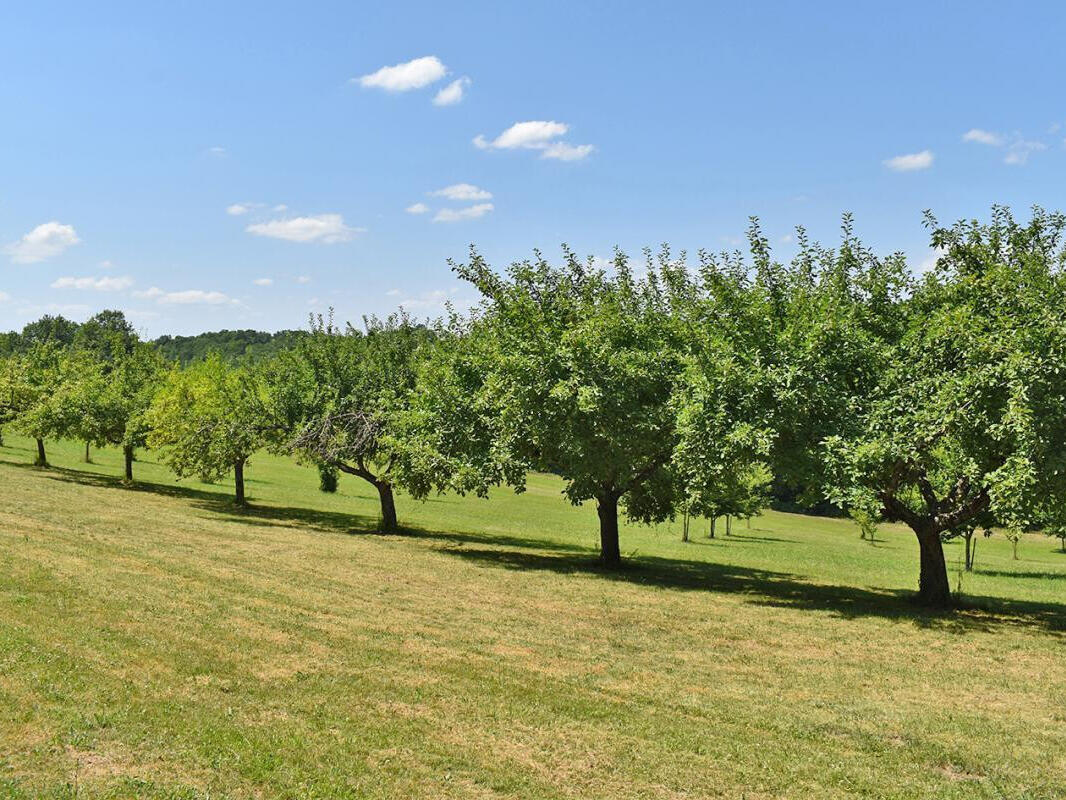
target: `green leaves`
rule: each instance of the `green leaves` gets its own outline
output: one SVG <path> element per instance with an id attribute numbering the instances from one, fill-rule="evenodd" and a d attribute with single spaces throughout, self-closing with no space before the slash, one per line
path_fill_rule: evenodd
<path id="1" fill-rule="evenodd" d="M 259 377 L 248 367 L 229 367 L 216 355 L 185 369 L 172 368 L 146 414 L 151 430 L 147 440 L 150 447 L 162 449 L 161 458 L 180 478 L 194 475 L 206 479 L 218 480 L 238 464 L 242 464 L 267 442 L 267 418 Z"/>

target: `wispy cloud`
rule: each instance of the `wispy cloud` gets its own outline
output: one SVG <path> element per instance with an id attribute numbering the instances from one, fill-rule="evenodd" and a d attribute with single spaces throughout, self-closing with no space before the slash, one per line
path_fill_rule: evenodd
<path id="1" fill-rule="evenodd" d="M 444 311 L 449 304 L 461 310 L 470 307 L 477 301 L 470 297 L 461 295 L 459 286 L 450 288 L 426 291 L 412 297 L 408 297 L 398 302 L 399 306 L 409 312 L 420 312 L 424 313 Z M 395 297 L 401 293 L 397 290 L 392 290 L 388 294 Z"/>
<path id="2" fill-rule="evenodd" d="M 968 142 L 977 143 L 990 146 L 1002 146 L 1005 142 L 1005 137 L 998 133 L 977 128 L 973 128 L 966 132 L 962 138 L 964 142 Z"/>
<path id="3" fill-rule="evenodd" d="M 1008 146 L 1004 159 L 1005 164 L 1018 166 L 1026 164 L 1031 154 L 1042 151 L 1047 150 L 1047 145 L 1039 141 L 1030 141 L 1017 139 Z"/>
<path id="4" fill-rule="evenodd" d="M 236 305 L 240 303 L 220 291 L 209 291 L 194 289 L 167 292 L 160 288 L 154 286 L 146 290 L 133 292 L 134 297 L 153 300 L 162 305 L 220 305 L 227 304 Z"/>
<path id="5" fill-rule="evenodd" d="M 493 211 L 494 207 L 492 203 L 483 203 L 459 209 L 442 209 L 433 217 L 433 222 L 443 222 L 448 223 L 480 218 Z"/>
<path id="6" fill-rule="evenodd" d="M 1018 132 L 1014 132 L 1010 136 L 996 132 L 975 128 L 966 132 L 963 136 L 963 141 L 981 144 L 1005 150 L 1002 163 L 1015 166 L 1025 165 L 1033 153 L 1047 150 L 1048 146 L 1043 142 L 1036 140 L 1027 140 Z"/>
<path id="7" fill-rule="evenodd" d="M 395 65 L 382 67 L 374 72 L 352 80 L 365 88 L 377 88 L 392 92 L 403 92 L 425 87 L 445 77 L 448 68 L 435 56 L 426 56 Z"/>
<path id="8" fill-rule="evenodd" d="M 405 212 L 409 214 L 416 215 L 424 214 L 430 211 L 429 206 L 421 202 L 417 202 L 405 208 Z"/>
<path id="9" fill-rule="evenodd" d="M 886 167 L 894 171 L 902 172 L 923 170 L 931 167 L 934 161 L 934 154 L 929 150 L 924 150 L 919 152 L 911 154 L 905 154 L 886 159 L 883 163 Z"/>
<path id="10" fill-rule="evenodd" d="M 254 208 L 262 205 L 263 204 L 243 203 L 234 203 L 226 207 L 226 213 L 232 216 L 240 216 L 246 214 Z"/>
<path id="11" fill-rule="evenodd" d="M 542 158 L 555 159 L 566 161 L 574 161 L 583 159 L 592 153 L 594 147 L 588 144 L 582 145 L 571 145 L 565 142 L 556 142 L 543 151 Z"/>
<path id="12" fill-rule="evenodd" d="M 274 282 L 272 278 L 264 277 L 262 278 L 254 279 L 253 282 L 254 285 L 262 287 L 268 287 L 272 286 Z"/>
<path id="13" fill-rule="evenodd" d="M 36 263 L 58 255 L 70 247 L 80 242 L 73 226 L 55 221 L 50 221 L 37 226 L 16 242 L 7 245 L 4 249 L 14 263 Z"/>
<path id="14" fill-rule="evenodd" d="M 568 133 L 569 125 L 555 121 L 527 121 L 516 123 L 491 140 L 480 134 L 474 138 L 473 144 L 480 149 L 502 149 L 506 150 L 521 149 L 541 150 L 541 157 L 569 161 L 579 160 L 588 156 L 595 148 L 591 145 L 572 145 L 558 138 Z"/>
<path id="15" fill-rule="evenodd" d="M 102 277 L 60 277 L 51 284 L 51 288 L 103 291 L 121 291 L 130 287 L 135 283 L 131 277 L 116 277 L 104 276 Z"/>
<path id="16" fill-rule="evenodd" d="M 469 201 L 488 200 L 493 198 L 492 193 L 477 186 L 467 183 L 457 183 L 428 193 L 430 196 L 441 197 L 454 201 Z"/>
<path id="17" fill-rule="evenodd" d="M 465 89 L 472 83 L 469 78 L 464 76 L 450 83 L 446 86 L 438 91 L 433 100 L 433 104 L 439 106 L 448 106 L 458 104 L 463 100 Z"/>
<path id="18" fill-rule="evenodd" d="M 314 216 L 295 217 L 251 224 L 246 227 L 247 232 L 255 235 L 295 242 L 319 242 L 329 244 L 348 241 L 357 235 L 366 232 L 365 228 L 351 227 L 345 224 L 342 215 L 333 213 Z"/>

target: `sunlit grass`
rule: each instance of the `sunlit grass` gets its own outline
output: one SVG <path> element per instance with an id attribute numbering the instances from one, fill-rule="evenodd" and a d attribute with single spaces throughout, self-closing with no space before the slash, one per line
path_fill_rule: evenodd
<path id="1" fill-rule="evenodd" d="M 305 798 L 405 797 L 1054 798 L 1066 790 L 1066 560 L 1049 537 L 1025 536 L 1016 562 L 1002 537 L 979 541 L 976 573 L 960 575 L 968 610 L 944 616 L 921 614 L 906 600 L 918 574 L 916 545 L 907 530 L 885 525 L 875 546 L 862 541 L 850 522 L 770 512 L 710 542 L 701 522 L 691 543 L 680 542 L 680 524 L 623 530 L 627 569 L 607 574 L 595 566 L 596 516 L 592 507 L 572 508 L 551 476 L 533 476 L 524 496 L 500 490 L 491 500 L 436 498 L 424 504 L 398 498 L 406 535 L 378 536 L 374 489 L 344 478 L 338 495 L 318 493 L 316 472 L 263 454 L 248 469 L 251 511 L 233 509 L 227 484 L 177 483 L 147 452 L 135 466 L 136 487 L 122 487 L 118 451 L 93 451 L 94 464 L 82 464 L 79 445 L 49 443 L 50 469 L 33 469 L 29 441 L 7 434 L 0 463 L 0 797 Z M 954 588 L 962 546 L 947 547 Z"/>

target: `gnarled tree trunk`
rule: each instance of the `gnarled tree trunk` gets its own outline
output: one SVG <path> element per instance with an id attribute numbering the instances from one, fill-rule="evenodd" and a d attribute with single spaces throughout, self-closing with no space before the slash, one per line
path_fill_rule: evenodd
<path id="1" fill-rule="evenodd" d="M 48 466 L 43 438 L 36 438 L 37 454 L 34 464 L 37 466 Z"/>
<path id="2" fill-rule="evenodd" d="M 597 497 L 597 510 L 600 526 L 600 540 L 601 548 L 600 559 L 602 563 L 608 566 L 618 566 L 621 562 L 619 539 L 618 516 L 618 494 L 612 491 L 605 491 Z"/>
<path id="3" fill-rule="evenodd" d="M 354 466 L 343 462 L 334 462 L 335 467 L 345 473 L 362 478 L 375 487 L 378 492 L 381 512 L 381 527 L 383 531 L 391 532 L 398 530 L 398 521 L 393 490 L 390 482 L 369 471 L 365 464 L 361 462 Z"/>

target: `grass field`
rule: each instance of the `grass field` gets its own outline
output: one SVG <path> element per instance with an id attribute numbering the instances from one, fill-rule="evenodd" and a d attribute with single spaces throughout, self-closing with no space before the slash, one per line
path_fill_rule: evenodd
<path id="1" fill-rule="evenodd" d="M 1002 537 L 979 541 L 976 573 L 962 575 L 962 592 L 973 609 L 942 616 L 919 614 L 905 599 L 917 581 L 917 547 L 910 532 L 886 525 L 875 547 L 861 541 L 850 522 L 768 512 L 730 537 L 681 543 L 678 525 L 623 530 L 624 572 L 604 574 L 593 565 L 596 511 L 567 505 L 554 478 L 535 475 L 521 497 L 500 490 L 492 499 L 397 500 L 409 535 L 376 535 L 373 488 L 344 478 L 337 496 L 318 493 L 316 472 L 264 455 L 248 468 L 251 511 L 235 513 L 225 485 L 177 484 L 148 452 L 134 467 L 140 484 L 124 489 L 118 451 L 97 451 L 94 464 L 81 464 L 79 445 L 50 443 L 51 469 L 33 469 L 30 442 L 8 434 L 0 460 L 0 798 L 960 798 L 1066 798 L 1066 559 L 1053 539 L 1027 535 L 1014 562 Z M 962 546 L 948 546 L 953 588 Z"/>

